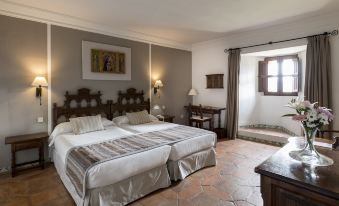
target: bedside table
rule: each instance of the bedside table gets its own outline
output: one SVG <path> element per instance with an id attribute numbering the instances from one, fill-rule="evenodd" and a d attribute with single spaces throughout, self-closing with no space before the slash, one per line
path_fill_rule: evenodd
<path id="1" fill-rule="evenodd" d="M 27 134 L 26 135 L 10 136 L 5 138 L 5 144 L 11 144 L 12 163 L 11 168 L 12 168 L 11 173 L 13 178 L 16 174 L 17 170 L 20 171 L 37 167 L 41 167 L 41 169 L 44 169 L 44 144 L 46 140 L 48 137 L 48 133 L 44 132 L 43 133 Z M 37 160 L 22 163 L 18 164 L 16 162 L 16 152 L 24 150 L 33 149 L 33 148 L 37 148 L 39 152 L 39 159 Z M 17 168 L 28 164 L 36 163 L 39 162 L 39 165 L 31 167 L 23 168 Z"/>
<path id="2" fill-rule="evenodd" d="M 160 121 L 169 122 L 169 123 L 173 123 L 173 118 L 174 120 L 175 116 L 169 115 L 163 115 L 162 114 L 163 118 L 160 118 L 158 115 L 157 117 Z"/>

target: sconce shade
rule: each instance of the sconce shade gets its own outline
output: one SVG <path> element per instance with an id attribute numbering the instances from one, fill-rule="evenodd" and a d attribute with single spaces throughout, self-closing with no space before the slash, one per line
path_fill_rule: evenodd
<path id="1" fill-rule="evenodd" d="M 156 80 L 154 86 L 154 87 L 159 88 L 159 87 L 163 87 L 163 84 L 161 80 Z"/>
<path id="2" fill-rule="evenodd" d="M 46 78 L 41 76 L 37 76 L 34 80 L 32 84 L 32 86 L 39 87 L 39 86 L 43 87 L 47 87 L 48 85 Z"/>
<path id="3" fill-rule="evenodd" d="M 198 94 L 197 90 L 192 88 L 192 90 L 191 88 L 188 94 L 190 96 L 196 96 Z"/>
<path id="4" fill-rule="evenodd" d="M 153 106 L 153 110 L 161 110 L 160 106 L 156 104 L 156 105 Z"/>

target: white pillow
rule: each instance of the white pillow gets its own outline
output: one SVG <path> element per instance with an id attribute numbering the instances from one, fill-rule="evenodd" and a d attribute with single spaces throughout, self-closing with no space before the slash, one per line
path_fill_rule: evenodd
<path id="1" fill-rule="evenodd" d="M 159 119 L 153 115 L 149 114 L 150 118 L 152 122 L 156 122 L 160 120 Z"/>
<path id="2" fill-rule="evenodd" d="M 72 127 L 70 123 L 71 122 L 63 122 L 59 124 L 54 128 L 54 129 L 50 136 L 49 137 L 49 146 L 52 146 L 56 137 L 59 135 L 67 133 L 72 133 L 73 131 Z"/>
<path id="3" fill-rule="evenodd" d="M 147 111 L 145 110 L 142 111 L 129 113 L 126 113 L 126 115 L 128 119 L 130 124 L 134 125 L 143 124 L 151 122 L 150 116 L 149 115 Z"/>
<path id="4" fill-rule="evenodd" d="M 103 126 L 106 127 L 111 126 L 115 126 L 115 123 L 112 121 L 111 121 L 104 117 L 101 118 Z"/>
<path id="5" fill-rule="evenodd" d="M 130 123 L 126 115 L 122 115 L 124 116 L 119 116 L 112 119 L 114 120 L 112 120 L 116 125 L 121 126 L 123 124 L 128 124 Z M 150 119 L 152 122 L 156 122 L 160 120 L 159 119 L 153 115 L 149 114 L 150 118 Z"/>
<path id="6" fill-rule="evenodd" d="M 74 134 L 81 134 L 95 131 L 104 130 L 104 127 L 102 123 L 101 115 L 97 115 L 95 116 L 88 116 L 84 117 L 70 118 L 70 121 L 73 131 Z"/>
<path id="7" fill-rule="evenodd" d="M 125 116 L 119 116 L 112 119 L 114 120 L 112 120 L 116 125 L 121 126 L 123 124 L 129 124 L 129 120 L 128 120 L 127 116 L 123 115 Z"/>

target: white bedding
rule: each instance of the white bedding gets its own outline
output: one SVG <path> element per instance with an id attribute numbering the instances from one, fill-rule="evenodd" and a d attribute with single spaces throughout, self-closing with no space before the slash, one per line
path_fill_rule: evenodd
<path id="1" fill-rule="evenodd" d="M 116 159 L 102 163 L 91 168 L 88 172 L 87 188 L 89 189 L 113 184 L 127 178 L 146 171 L 159 166 L 166 164 L 171 148 L 172 147 L 166 145 L 154 149 Z M 75 135 L 69 132 L 55 136 L 51 142 L 50 146 L 55 148 L 55 153 L 61 158 L 62 163 L 65 168 L 67 151 L 76 146 L 86 145 L 112 139 L 116 139 L 133 134 L 116 126 L 110 126 L 105 128 L 105 130 L 87 133 L 79 135 Z"/>
<path id="2" fill-rule="evenodd" d="M 171 152 L 169 158 L 170 160 L 175 161 L 180 159 L 184 157 L 199 151 L 215 146 L 216 142 L 216 134 L 212 132 L 210 134 L 201 136 L 193 137 L 189 139 L 171 145 Z M 173 127 L 178 126 L 177 124 L 170 123 L 159 121 L 151 121 L 153 122 L 143 124 L 135 125 L 128 124 L 126 123 L 118 124 L 118 126 L 130 132 L 137 133 L 141 133 L 161 130 Z"/>

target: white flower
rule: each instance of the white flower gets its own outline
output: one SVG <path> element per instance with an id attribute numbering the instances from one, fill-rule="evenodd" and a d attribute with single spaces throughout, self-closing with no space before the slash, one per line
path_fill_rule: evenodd
<path id="1" fill-rule="evenodd" d="M 292 99 L 290 103 L 288 105 L 289 107 L 297 110 L 304 109 L 305 109 L 304 101 L 300 98 L 296 98 L 298 99 Z"/>
<path id="2" fill-rule="evenodd" d="M 327 115 L 323 113 L 319 113 L 318 118 L 321 124 L 322 123 L 324 125 L 325 125 L 329 124 L 329 120 Z"/>
<path id="3" fill-rule="evenodd" d="M 312 128 L 318 127 L 317 126 L 315 123 L 307 121 L 306 123 L 307 127 Z"/>
<path id="4" fill-rule="evenodd" d="M 306 118 L 307 116 L 307 121 L 312 122 L 317 120 L 318 118 L 318 114 L 316 110 L 314 109 L 312 109 L 307 113 Z"/>

